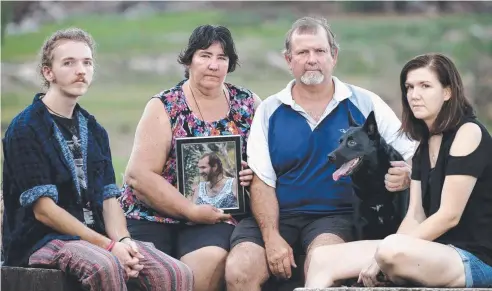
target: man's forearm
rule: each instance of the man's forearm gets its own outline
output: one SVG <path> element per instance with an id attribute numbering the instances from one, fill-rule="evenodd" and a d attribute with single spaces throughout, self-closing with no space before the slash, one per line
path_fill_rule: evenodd
<path id="1" fill-rule="evenodd" d="M 164 215 L 167 215 L 179 219 L 189 219 L 193 203 L 187 199 L 173 186 L 161 176 L 150 171 L 149 173 L 141 174 L 134 178 L 130 177 L 127 182 L 135 191 L 137 198 L 156 211 Z"/>
<path id="2" fill-rule="evenodd" d="M 110 244 L 110 239 L 100 234 L 86 226 L 81 222 L 65 210 L 57 205 L 51 198 L 45 197 L 41 197 L 35 204 L 33 208 L 36 219 L 45 225 L 62 234 L 78 236 L 82 239 L 100 247 L 105 248 Z"/>
<path id="3" fill-rule="evenodd" d="M 278 201 L 276 196 L 275 189 L 267 185 L 255 175 L 251 184 L 251 204 L 252 212 L 258 224 L 264 240 L 271 235 L 279 232 L 278 228 L 279 218 L 279 210 Z"/>
<path id="4" fill-rule="evenodd" d="M 116 199 L 117 198 L 108 198 L 103 203 L 103 215 L 105 226 L 105 230 L 109 237 L 113 240 L 118 241 L 122 238 L 130 235 L 127 228 L 126 219 L 123 212 Z"/>

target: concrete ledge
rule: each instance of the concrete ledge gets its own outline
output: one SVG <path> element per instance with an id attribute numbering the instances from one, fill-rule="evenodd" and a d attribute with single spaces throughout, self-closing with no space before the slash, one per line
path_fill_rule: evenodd
<path id="1" fill-rule="evenodd" d="M 60 270 L 33 268 L 3 267 L 1 269 L 1 286 L 3 291 L 78 291 L 82 290 L 77 281 L 66 276 Z"/>
<path id="2" fill-rule="evenodd" d="M 432 291 L 466 291 L 491 291 L 492 288 L 417 288 L 395 287 L 377 287 L 373 288 L 353 287 L 337 287 L 333 288 L 297 288 L 293 291 L 369 291 L 367 290 L 376 291 Z"/>
<path id="3" fill-rule="evenodd" d="M 79 282 L 75 279 L 64 274 L 59 270 L 54 269 L 32 268 L 6 267 L 1 267 L 1 286 L 0 290 L 5 291 L 82 291 L 84 290 Z M 139 291 L 141 290 L 138 285 L 138 280 L 132 279 L 127 282 L 127 291 Z M 294 290 L 292 288 L 288 291 Z"/>

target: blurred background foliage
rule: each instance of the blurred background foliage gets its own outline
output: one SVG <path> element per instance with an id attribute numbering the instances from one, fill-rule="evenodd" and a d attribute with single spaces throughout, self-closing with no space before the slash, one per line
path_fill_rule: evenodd
<path id="1" fill-rule="evenodd" d="M 93 114 L 109 131 L 117 180 L 120 184 L 132 147 L 135 129 L 146 103 L 151 96 L 174 85 L 183 78 L 183 69 L 176 61 L 179 52 L 184 48 L 193 29 L 200 24 L 225 24 L 232 32 L 242 65 L 227 77 L 227 81 L 251 89 L 263 99 L 282 89 L 291 78 L 281 53 L 283 47 L 285 34 L 294 20 L 305 15 L 325 16 L 331 24 L 341 48 L 335 75 L 345 81 L 371 90 L 378 94 L 400 115 L 399 73 L 404 63 L 414 56 L 429 52 L 441 52 L 451 57 L 456 63 L 465 83 L 466 93 L 476 106 L 480 118 L 492 128 L 492 2 L 398 1 L 302 2 L 162 2 L 152 1 L 64 2 L 30 1 L 16 2 L 2 1 L 2 40 L 1 55 L 2 75 L 1 98 L 1 119 L 2 137 L 12 118 L 32 101 L 33 95 L 41 90 L 40 79 L 37 74 L 37 54 L 44 40 L 55 30 L 75 26 L 86 30 L 93 35 L 97 43 L 95 80 L 88 94 L 79 102 Z"/>

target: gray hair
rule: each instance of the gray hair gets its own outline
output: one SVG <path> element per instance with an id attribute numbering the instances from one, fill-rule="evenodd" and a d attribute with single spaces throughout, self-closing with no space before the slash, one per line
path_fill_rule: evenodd
<path id="1" fill-rule="evenodd" d="M 287 32 L 285 42 L 285 46 L 284 53 L 290 56 L 291 52 L 291 45 L 292 35 L 296 32 L 301 34 L 306 33 L 316 33 L 321 26 L 326 32 L 328 41 L 329 42 L 331 55 L 334 57 L 336 53 L 340 48 L 338 44 L 335 39 L 335 35 L 331 29 L 326 19 L 321 17 L 304 17 L 299 19 L 293 23 L 291 29 Z"/>

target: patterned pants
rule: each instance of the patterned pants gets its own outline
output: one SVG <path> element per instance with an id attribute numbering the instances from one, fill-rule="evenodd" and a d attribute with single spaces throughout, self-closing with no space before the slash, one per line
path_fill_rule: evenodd
<path id="1" fill-rule="evenodd" d="M 85 289 L 96 291 L 126 291 L 128 278 L 124 269 L 116 257 L 111 253 L 97 246 L 83 240 L 71 241 L 53 240 L 30 256 L 29 265 L 55 268 L 76 277 L 82 284 Z M 193 287 L 193 275 L 191 271 L 186 265 L 158 250 L 152 244 L 135 241 L 139 247 L 139 251 L 145 258 L 139 261 L 145 266 L 139 273 L 139 278 L 130 280 L 139 286 L 139 290 L 166 291 L 191 291 Z"/>

